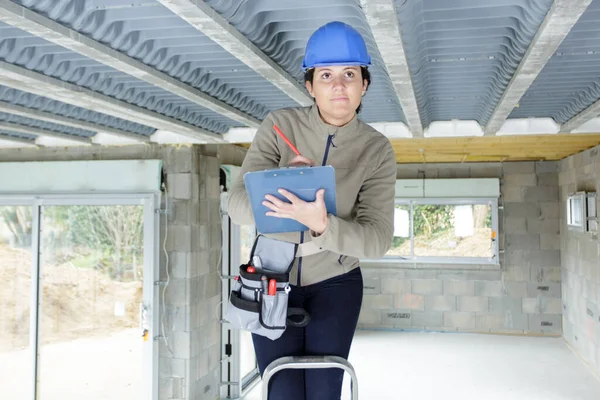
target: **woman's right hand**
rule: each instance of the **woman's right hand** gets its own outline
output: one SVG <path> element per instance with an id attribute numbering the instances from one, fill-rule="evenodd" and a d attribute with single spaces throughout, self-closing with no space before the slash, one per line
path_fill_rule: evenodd
<path id="1" fill-rule="evenodd" d="M 308 158 L 301 155 L 297 155 L 290 161 L 289 166 L 295 167 L 308 166 L 315 166 L 315 162 L 312 160 Z"/>

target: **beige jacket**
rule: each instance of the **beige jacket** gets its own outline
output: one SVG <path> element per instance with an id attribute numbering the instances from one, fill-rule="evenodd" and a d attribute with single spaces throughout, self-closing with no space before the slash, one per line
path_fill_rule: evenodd
<path id="1" fill-rule="evenodd" d="M 291 272 L 290 281 L 293 285 L 306 286 L 340 275 L 358 267 L 360 258 L 375 259 L 382 257 L 390 247 L 393 238 L 394 202 L 396 171 L 395 156 L 390 142 L 386 137 L 356 117 L 343 127 L 337 127 L 324 123 L 319 114 L 317 106 L 283 109 L 270 113 L 262 123 L 244 160 L 239 177 L 230 190 L 228 202 L 228 212 L 234 223 L 241 224 L 255 224 L 242 176 L 247 172 L 288 166 L 295 154 L 272 128 L 275 123 L 297 148 L 302 155 L 315 161 L 316 165 L 330 165 L 335 167 L 337 216 L 329 215 L 327 229 L 317 237 L 309 231 L 266 235 L 284 241 L 303 244 L 299 247 L 314 254 L 297 258 Z"/>

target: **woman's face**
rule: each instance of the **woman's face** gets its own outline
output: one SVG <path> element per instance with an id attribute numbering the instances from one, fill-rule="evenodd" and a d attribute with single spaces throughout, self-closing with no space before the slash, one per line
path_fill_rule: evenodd
<path id="1" fill-rule="evenodd" d="M 316 67 L 314 73 L 313 82 L 306 81 L 306 87 L 309 93 L 315 100 L 320 112 L 321 116 L 327 123 L 338 126 L 342 126 L 351 120 L 354 116 L 356 111 L 367 88 L 367 81 L 362 79 L 361 70 L 359 66 L 330 66 L 328 67 Z"/>

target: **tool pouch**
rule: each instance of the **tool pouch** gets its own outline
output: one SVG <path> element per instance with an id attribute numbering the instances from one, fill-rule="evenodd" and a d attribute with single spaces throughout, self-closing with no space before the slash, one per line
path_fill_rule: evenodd
<path id="1" fill-rule="evenodd" d="M 288 308 L 288 301 L 290 289 L 289 282 L 289 274 L 293 265 L 298 245 L 269 238 L 258 234 L 252 249 L 249 262 L 239 267 L 239 274 L 235 279 L 229 298 L 225 318 L 234 328 L 243 330 L 275 340 L 280 337 L 288 326 L 304 327 L 310 322 L 310 315 L 302 308 Z M 269 294 L 269 283 L 271 283 L 271 294 Z"/>

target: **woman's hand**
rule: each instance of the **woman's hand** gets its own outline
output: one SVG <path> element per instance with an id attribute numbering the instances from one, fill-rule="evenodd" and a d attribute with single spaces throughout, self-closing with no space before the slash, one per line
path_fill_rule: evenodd
<path id="1" fill-rule="evenodd" d="M 301 155 L 297 155 L 290 161 L 289 166 L 297 166 L 295 167 L 302 166 L 314 166 L 315 162 L 312 160 L 308 158 Z"/>
<path id="2" fill-rule="evenodd" d="M 306 202 L 289 192 L 283 189 L 279 189 L 278 192 L 290 201 L 290 204 L 270 195 L 266 195 L 262 204 L 272 210 L 266 213 L 267 216 L 272 216 L 280 218 L 284 218 L 293 219 L 305 225 L 311 230 L 318 234 L 322 234 L 327 227 L 327 212 L 324 200 L 324 189 L 320 189 L 316 194 L 316 200 L 313 202 Z"/>

